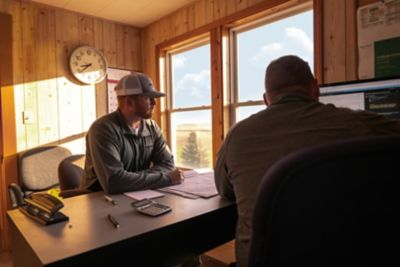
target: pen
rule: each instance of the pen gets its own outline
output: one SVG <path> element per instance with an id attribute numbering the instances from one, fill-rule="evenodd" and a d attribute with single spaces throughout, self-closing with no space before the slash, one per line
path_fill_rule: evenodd
<path id="1" fill-rule="evenodd" d="M 118 229 L 120 226 L 120 225 L 112 215 L 108 214 L 107 216 L 110 221 L 114 226 L 114 227 Z"/>
<path id="2" fill-rule="evenodd" d="M 104 195 L 105 200 L 113 204 L 113 205 L 117 205 L 119 203 L 117 201 L 106 195 Z"/>

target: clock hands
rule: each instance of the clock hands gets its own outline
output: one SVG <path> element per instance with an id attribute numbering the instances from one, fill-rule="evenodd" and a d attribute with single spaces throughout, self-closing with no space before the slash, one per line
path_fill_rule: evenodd
<path id="1" fill-rule="evenodd" d="M 84 64 L 79 66 L 84 68 L 82 68 L 82 69 L 78 71 L 81 73 L 92 65 L 92 63 L 87 63 L 89 64 Z"/>

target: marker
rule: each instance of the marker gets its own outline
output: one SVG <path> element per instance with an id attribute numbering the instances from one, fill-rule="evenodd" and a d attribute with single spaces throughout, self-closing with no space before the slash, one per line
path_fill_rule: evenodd
<path id="1" fill-rule="evenodd" d="M 118 222 L 112 215 L 108 214 L 107 216 L 110 221 L 114 226 L 114 227 L 118 229 L 120 226 L 120 224 Z"/>
<path id="2" fill-rule="evenodd" d="M 113 204 L 113 205 L 117 205 L 119 203 L 117 201 L 106 195 L 104 195 L 105 200 Z"/>

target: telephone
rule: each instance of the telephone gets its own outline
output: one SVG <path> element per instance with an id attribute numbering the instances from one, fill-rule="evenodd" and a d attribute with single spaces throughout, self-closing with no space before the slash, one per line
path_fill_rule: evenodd
<path id="1" fill-rule="evenodd" d="M 68 220 L 68 217 L 58 211 L 65 206 L 64 205 L 63 202 L 59 199 L 52 195 L 44 192 L 40 192 L 38 193 L 33 193 L 29 196 L 24 199 L 24 204 L 19 207 L 20 211 L 29 217 L 35 220 L 44 225 L 51 224 L 56 222 Z"/>
<path id="2" fill-rule="evenodd" d="M 19 186 L 15 184 L 11 184 L 9 187 L 11 196 L 17 199 L 18 206 L 20 211 L 29 217 L 40 223 L 45 225 L 54 223 L 56 222 L 68 220 L 68 217 L 58 211 L 65 206 L 62 201 L 56 197 L 52 195 L 45 192 L 41 192 L 33 193 L 24 198 L 23 199 L 23 194 Z"/>
<path id="3" fill-rule="evenodd" d="M 50 194 L 43 192 L 39 192 L 37 193 L 33 193 L 28 197 L 24 199 L 26 205 L 27 204 L 36 207 L 45 212 L 51 214 L 53 214 L 62 208 L 64 205 L 62 201 L 56 197 Z"/>

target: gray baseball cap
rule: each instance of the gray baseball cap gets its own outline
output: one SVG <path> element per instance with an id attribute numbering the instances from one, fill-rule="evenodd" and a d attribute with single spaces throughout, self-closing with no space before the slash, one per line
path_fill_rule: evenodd
<path id="1" fill-rule="evenodd" d="M 153 85 L 151 79 L 146 75 L 142 73 L 137 72 L 133 72 L 133 73 L 125 76 L 121 78 L 115 88 L 116 96 L 137 95 L 142 95 L 154 98 L 165 96 L 165 94 L 156 90 Z"/>

